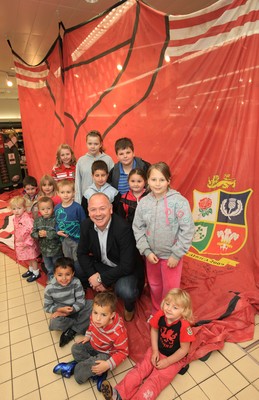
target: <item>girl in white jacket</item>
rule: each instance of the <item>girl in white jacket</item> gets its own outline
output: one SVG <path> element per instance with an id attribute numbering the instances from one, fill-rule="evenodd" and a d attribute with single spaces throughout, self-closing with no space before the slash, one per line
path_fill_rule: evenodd
<path id="1" fill-rule="evenodd" d="M 192 242 L 194 231 L 194 224 L 188 200 L 183 197 L 179 192 L 170 188 L 171 173 L 167 164 L 162 161 L 151 166 L 147 173 L 148 184 L 151 192 L 139 202 L 133 223 L 133 229 L 138 249 L 142 255 L 146 256 L 146 265 L 148 282 L 150 287 L 152 306 L 152 314 L 158 311 L 162 300 L 170 289 L 180 287 L 181 274 L 182 270 L 182 257 L 188 250 Z"/>

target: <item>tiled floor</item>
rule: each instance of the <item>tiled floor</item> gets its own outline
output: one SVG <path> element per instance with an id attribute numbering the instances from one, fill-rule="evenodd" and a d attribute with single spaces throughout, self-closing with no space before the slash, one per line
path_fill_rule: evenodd
<path id="1" fill-rule="evenodd" d="M 31 400 L 64 400 L 68 399 L 79 400 L 103 400 L 102 396 L 97 390 L 95 385 L 91 382 L 79 386 L 73 379 L 64 379 L 52 372 L 53 367 L 60 361 L 67 361 L 71 359 L 70 344 L 60 349 L 58 345 L 60 333 L 48 331 L 48 315 L 44 313 L 42 308 L 44 288 L 36 282 L 28 283 L 19 276 L 27 269 L 18 265 L 5 255 L 0 253 L 0 400 L 12 400 L 16 399 Z M 259 400 L 259 316 L 256 317 L 255 338 L 249 342 L 236 344 L 226 343 L 223 351 L 215 351 L 206 362 L 196 361 L 191 363 L 188 373 L 183 376 L 177 375 L 172 385 L 166 388 L 159 396 L 158 400 L 208 400 L 225 400 L 229 399 L 248 400 Z M 133 362 L 128 359 L 114 371 L 109 374 L 111 383 L 119 382 L 124 375 L 132 366 Z"/>

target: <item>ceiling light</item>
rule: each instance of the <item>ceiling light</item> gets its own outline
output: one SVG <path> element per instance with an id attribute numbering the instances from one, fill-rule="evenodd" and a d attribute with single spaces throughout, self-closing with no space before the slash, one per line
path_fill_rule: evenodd
<path id="1" fill-rule="evenodd" d="M 7 78 L 6 83 L 8 87 L 12 87 L 13 85 L 13 83 L 8 76 L 7 74 Z"/>
<path id="2" fill-rule="evenodd" d="M 99 1 L 97 0 L 84 0 L 88 3 L 96 3 Z"/>
<path id="3" fill-rule="evenodd" d="M 0 73 L 4 75 L 5 76 L 5 80 L 6 84 L 8 87 L 12 87 L 13 85 L 14 84 L 12 79 L 10 79 L 14 77 L 12 74 L 10 77 L 9 73 L 3 70 L 0 70 Z"/>

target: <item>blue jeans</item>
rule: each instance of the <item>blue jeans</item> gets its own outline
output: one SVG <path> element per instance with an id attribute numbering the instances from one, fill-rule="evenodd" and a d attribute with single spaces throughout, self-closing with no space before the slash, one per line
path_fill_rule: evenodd
<path id="1" fill-rule="evenodd" d="M 44 264 L 48 272 L 48 280 L 51 280 L 53 277 L 54 271 L 54 267 L 55 263 L 58 258 L 62 257 L 62 254 L 57 254 L 59 255 L 49 257 L 45 256 L 43 256 L 43 258 Z"/>
<path id="2" fill-rule="evenodd" d="M 116 295 L 123 300 L 125 309 L 128 311 L 133 311 L 135 306 L 135 303 L 138 297 L 140 296 L 141 292 L 139 289 L 138 284 L 138 280 L 136 276 L 134 274 L 122 277 L 117 280 L 114 286 L 114 290 Z"/>

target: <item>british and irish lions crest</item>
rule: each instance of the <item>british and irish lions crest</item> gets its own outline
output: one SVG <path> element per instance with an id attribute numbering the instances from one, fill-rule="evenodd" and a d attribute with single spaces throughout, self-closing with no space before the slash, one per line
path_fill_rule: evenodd
<path id="1" fill-rule="evenodd" d="M 252 188 L 241 192 L 227 191 L 228 188 L 234 189 L 237 181 L 229 176 L 227 173 L 222 180 L 216 174 L 212 179 L 208 179 L 207 187 L 210 189 L 216 189 L 209 192 L 201 192 L 194 189 L 194 196 L 193 217 L 196 228 L 194 237 L 191 248 L 187 255 L 190 257 L 215 265 L 222 266 L 229 264 L 235 265 L 237 263 L 227 257 L 236 253 L 246 244 L 248 232 L 246 213 L 249 200 L 252 193 Z M 222 257 L 216 260 L 211 257 L 213 255 Z M 193 247 L 199 254 L 191 252 Z"/>

